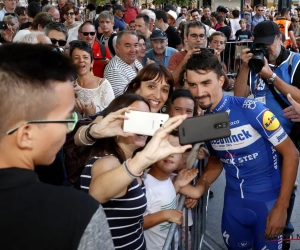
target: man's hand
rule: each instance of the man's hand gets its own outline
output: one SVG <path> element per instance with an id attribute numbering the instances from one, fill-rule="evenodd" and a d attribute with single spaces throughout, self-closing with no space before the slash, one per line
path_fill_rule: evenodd
<path id="1" fill-rule="evenodd" d="M 300 104 L 295 101 L 289 93 L 287 96 L 287 98 L 292 105 L 287 108 L 283 110 L 284 114 L 284 115 L 286 118 L 291 119 L 292 122 L 300 122 Z"/>
<path id="2" fill-rule="evenodd" d="M 287 209 L 285 208 L 279 207 L 275 205 L 271 211 L 270 212 L 266 220 L 266 224 L 265 237 L 268 238 L 275 238 L 279 235 L 283 233 L 283 230 L 285 226 L 287 217 Z"/>
<path id="3" fill-rule="evenodd" d="M 269 79 L 272 76 L 273 72 L 269 66 L 267 59 L 264 56 L 264 65 L 262 69 L 258 74 L 263 78 L 265 79 Z"/>
<path id="4" fill-rule="evenodd" d="M 200 146 L 198 151 L 197 158 L 198 160 L 202 160 L 206 158 L 210 155 L 208 150 L 204 147 L 202 147 Z"/>
<path id="5" fill-rule="evenodd" d="M 187 196 L 185 203 L 185 207 L 188 208 L 193 208 L 197 205 L 198 201 L 197 199 L 189 198 Z"/>

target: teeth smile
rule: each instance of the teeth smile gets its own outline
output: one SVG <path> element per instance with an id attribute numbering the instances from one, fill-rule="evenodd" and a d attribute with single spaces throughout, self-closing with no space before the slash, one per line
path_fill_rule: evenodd
<path id="1" fill-rule="evenodd" d="M 158 105 L 159 103 L 160 102 L 156 102 L 152 100 L 148 101 L 151 103 L 149 104 Z"/>

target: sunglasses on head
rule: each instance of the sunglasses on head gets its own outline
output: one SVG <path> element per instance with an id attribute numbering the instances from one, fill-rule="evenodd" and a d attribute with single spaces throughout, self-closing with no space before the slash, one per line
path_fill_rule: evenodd
<path id="1" fill-rule="evenodd" d="M 52 44 L 54 44 L 54 45 L 58 43 L 59 46 L 65 46 L 67 42 L 68 41 L 63 40 L 59 40 L 52 38 L 50 38 Z"/>
<path id="2" fill-rule="evenodd" d="M 13 12 L 11 13 L 8 12 L 3 15 L 5 16 L 9 16 L 18 17 L 18 15 L 17 14 Z"/>
<path id="3" fill-rule="evenodd" d="M 89 36 L 87 35 L 93 36 L 97 33 L 95 32 L 80 32 L 85 36 Z"/>

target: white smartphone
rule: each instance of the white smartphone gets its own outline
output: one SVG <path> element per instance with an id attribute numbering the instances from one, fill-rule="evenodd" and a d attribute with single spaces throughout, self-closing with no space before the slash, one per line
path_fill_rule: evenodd
<path id="1" fill-rule="evenodd" d="M 164 114 L 147 112 L 137 111 L 131 110 L 130 113 L 125 113 L 125 115 L 129 118 L 128 120 L 124 120 L 124 126 L 123 128 L 124 132 L 134 133 L 135 134 L 153 136 L 156 131 L 157 130 L 168 120 L 169 116 L 168 114 Z"/>

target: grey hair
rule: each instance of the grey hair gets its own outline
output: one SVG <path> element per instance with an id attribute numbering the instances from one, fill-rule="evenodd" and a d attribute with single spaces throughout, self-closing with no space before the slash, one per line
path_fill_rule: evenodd
<path id="1" fill-rule="evenodd" d="M 111 12 L 107 11 L 102 11 L 99 15 L 98 19 L 100 22 L 100 19 L 108 19 L 112 22 L 114 22 L 114 16 Z"/>
<path id="2" fill-rule="evenodd" d="M 42 12 L 47 12 L 52 9 L 56 9 L 56 7 L 52 5 L 46 5 L 42 8 Z"/>
<path id="3" fill-rule="evenodd" d="M 68 36 L 68 31 L 65 25 L 61 23 L 57 22 L 52 22 L 48 24 L 44 27 L 44 31 L 46 35 L 47 36 L 48 36 L 51 30 L 56 30 L 56 31 L 64 33 L 66 37 L 67 40 Z"/>
<path id="4" fill-rule="evenodd" d="M 45 36 L 45 33 L 43 32 L 38 31 L 35 31 L 31 32 L 31 33 L 24 36 L 19 42 L 23 43 L 36 44 L 38 43 L 38 36 L 43 35 Z"/>
<path id="5" fill-rule="evenodd" d="M 140 12 L 141 13 L 148 15 L 150 19 L 152 19 L 154 22 L 156 19 L 156 14 L 152 11 L 148 9 L 145 9 Z"/>
<path id="6" fill-rule="evenodd" d="M 7 15 L 9 16 L 4 16 L 2 21 L 8 22 L 12 21 L 16 21 L 19 25 L 19 20 L 17 16 Z M 0 30 L 0 34 L 2 34 L 3 30 Z M 15 34 L 18 32 L 19 28 L 18 26 L 18 29 L 16 33 Z"/>
<path id="7" fill-rule="evenodd" d="M 137 37 L 137 35 L 135 31 L 127 30 L 122 30 L 124 31 L 120 31 L 117 35 L 116 44 L 120 44 L 122 37 L 124 34 L 128 34 L 133 35 Z"/>
<path id="8" fill-rule="evenodd" d="M 189 28 L 192 28 L 190 27 L 195 28 L 193 27 L 203 28 L 204 30 L 204 34 L 206 34 L 206 29 L 205 25 L 201 22 L 196 20 L 193 20 L 189 21 L 185 24 L 184 33 L 185 36 L 188 36 L 189 32 Z"/>

